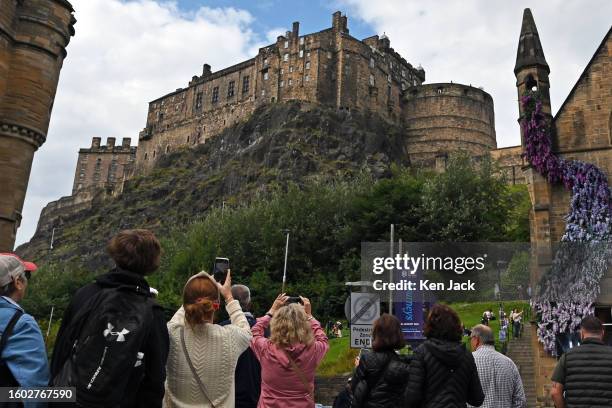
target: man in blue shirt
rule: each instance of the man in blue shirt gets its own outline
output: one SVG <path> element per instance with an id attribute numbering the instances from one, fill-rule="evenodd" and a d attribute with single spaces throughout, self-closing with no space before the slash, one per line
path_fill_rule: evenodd
<path id="1" fill-rule="evenodd" d="M 14 254 L 0 254 L 0 330 L 5 342 L 4 346 L 0 353 L 0 386 L 33 387 L 47 387 L 49 382 L 49 372 L 45 346 L 40 328 L 32 316 L 24 312 L 19 303 L 25 296 L 31 272 L 37 268 L 34 264 L 23 261 Z M 9 336 L 4 336 L 12 319 L 13 326 Z M 26 406 L 36 406 L 33 404 L 26 404 Z"/>

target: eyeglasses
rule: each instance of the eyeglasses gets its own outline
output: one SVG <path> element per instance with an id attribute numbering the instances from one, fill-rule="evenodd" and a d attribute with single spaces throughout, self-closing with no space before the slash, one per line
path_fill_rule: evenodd
<path id="1" fill-rule="evenodd" d="M 23 275 L 26 279 L 28 281 L 30 281 L 31 277 L 31 271 L 25 271 Z"/>

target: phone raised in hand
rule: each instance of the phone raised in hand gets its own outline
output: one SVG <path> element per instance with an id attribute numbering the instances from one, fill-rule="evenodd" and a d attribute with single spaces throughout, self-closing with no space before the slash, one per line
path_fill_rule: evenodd
<path id="1" fill-rule="evenodd" d="M 302 305 L 304 304 L 301 298 L 296 296 L 292 297 L 289 297 L 285 303 L 287 305 L 293 303 L 298 303 Z"/>
<path id="2" fill-rule="evenodd" d="M 213 276 L 215 280 L 221 284 L 224 284 L 225 280 L 227 276 L 227 272 L 230 266 L 228 258 L 216 257 L 215 262 L 213 268 Z"/>

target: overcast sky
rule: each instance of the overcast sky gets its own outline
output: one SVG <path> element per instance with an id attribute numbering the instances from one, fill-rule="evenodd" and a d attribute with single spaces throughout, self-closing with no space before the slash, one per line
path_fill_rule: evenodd
<path id="1" fill-rule="evenodd" d="M 482 87 L 494 97 L 497 137 L 499 147 L 519 144 L 517 99 L 513 69 L 523 9 L 531 6 L 551 73 L 550 77 L 553 112 L 560 106 L 610 27 L 612 4 L 609 0 L 583 0 L 511 1 L 439 0 L 432 2 L 412 0 L 337 0 L 333 2 L 318 0 L 186 0 L 174 1 L 152 0 L 71 0 L 76 12 L 76 35 L 71 41 L 61 74 L 47 140 L 35 156 L 17 244 L 27 241 L 34 233 L 40 212 L 46 203 L 70 194 L 79 147 L 89 147 L 92 137 L 117 137 L 131 137 L 133 146 L 137 144 L 138 133 L 145 125 L 148 102 L 187 84 L 192 76 L 200 73 L 203 62 L 209 63 L 214 71 L 254 56 L 259 47 L 273 42 L 277 35 L 291 29 L 291 22 L 300 21 L 301 34 L 317 31 L 331 26 L 331 13 L 337 9 L 347 14 L 351 34 L 359 38 L 385 33 L 389 36 L 392 46 L 413 65 L 421 64 L 426 71 L 427 83 L 452 81 Z"/>

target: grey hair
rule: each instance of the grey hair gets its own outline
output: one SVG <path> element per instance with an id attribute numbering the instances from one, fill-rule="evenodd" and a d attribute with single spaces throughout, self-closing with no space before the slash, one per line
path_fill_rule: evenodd
<path id="1" fill-rule="evenodd" d="M 251 301 L 251 297 L 250 290 L 246 285 L 238 284 L 234 284 L 236 285 L 232 285 L 231 291 L 234 298 L 239 301 L 241 307 L 243 311 L 247 311 L 249 307 Z"/>
<path id="2" fill-rule="evenodd" d="M 491 328 L 487 326 L 482 324 L 478 324 L 472 328 L 472 332 L 471 337 L 478 337 L 483 344 L 491 345 L 495 344 L 493 332 Z"/>

